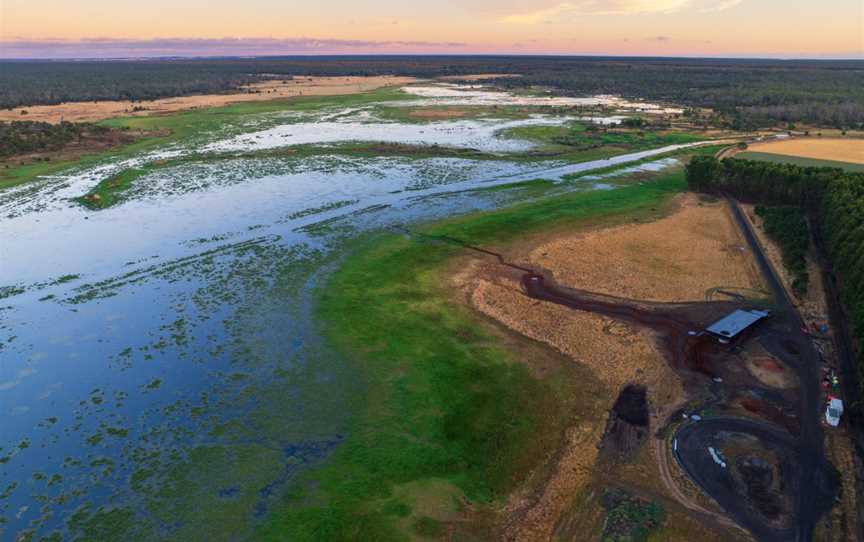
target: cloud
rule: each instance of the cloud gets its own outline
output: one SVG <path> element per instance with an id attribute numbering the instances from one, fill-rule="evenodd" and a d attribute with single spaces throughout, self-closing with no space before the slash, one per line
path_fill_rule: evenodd
<path id="1" fill-rule="evenodd" d="M 58 59 L 175 57 L 216 56 L 251 56 L 309 54 L 337 54 L 403 52 L 421 52 L 463 49 L 467 44 L 458 42 L 352 40 L 305 38 L 159 38 L 143 40 L 102 38 L 91 38 L 76 40 L 54 39 L 13 39 L 0 41 L 0 58 L 13 59 L 46 58 Z"/>
<path id="2" fill-rule="evenodd" d="M 716 12 L 726 10 L 741 4 L 744 0 L 727 0 L 718 3 L 713 6 L 704 7 L 701 11 L 704 12 Z"/>
<path id="3" fill-rule="evenodd" d="M 627 15 L 651 13 L 670 13 L 692 7 L 702 12 L 713 12 L 725 10 L 740 4 L 743 0 L 577 0 L 570 2 L 566 2 L 531 12 L 513 14 L 502 17 L 501 22 L 512 24 L 534 24 L 564 19 L 581 15 Z"/>
<path id="4" fill-rule="evenodd" d="M 672 40 L 669 36 L 654 36 L 656 37 L 645 38 L 650 41 L 663 42 L 667 42 Z"/>

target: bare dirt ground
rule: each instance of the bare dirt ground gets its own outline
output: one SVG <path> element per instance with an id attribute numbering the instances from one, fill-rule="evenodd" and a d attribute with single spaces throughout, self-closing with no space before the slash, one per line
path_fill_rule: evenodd
<path id="1" fill-rule="evenodd" d="M 167 98 L 141 102 L 117 101 L 76 102 L 51 105 L 29 106 L 0 111 L 0 121 L 26 120 L 56 123 L 62 121 L 96 121 L 121 116 L 145 116 L 163 114 L 192 109 L 223 106 L 231 103 L 275 100 L 301 96 L 329 96 L 365 92 L 388 86 L 396 86 L 417 82 L 416 78 L 389 76 L 353 76 L 349 77 L 299 77 L 294 79 L 276 80 L 253 84 L 238 93 L 201 95 Z M 139 111 L 132 111 L 136 107 L 144 107 Z M 27 111 L 27 115 L 22 115 L 22 111 Z"/>
<path id="2" fill-rule="evenodd" d="M 761 282 L 723 202 L 702 202 L 694 195 L 681 196 L 670 215 L 653 222 L 616 226 L 588 232 L 557 232 L 544 239 L 538 238 L 510 248 L 509 259 L 552 270 L 557 281 L 570 287 L 636 299 L 667 301 L 704 300 L 707 291 L 717 286 L 761 288 Z M 522 292 L 519 273 L 503 267 L 491 259 L 471 259 L 453 275 L 453 283 L 475 309 L 526 337 L 550 346 L 575 362 L 591 369 L 608 392 L 591 398 L 587 411 L 608 413 L 621 389 L 629 383 L 647 387 L 651 431 L 661 426 L 686 400 L 681 380 L 662 357 L 654 332 L 597 314 L 577 311 L 530 298 Z M 698 515 L 700 520 L 690 519 L 694 526 L 708 520 L 705 541 L 724 531 L 726 540 L 741 538 L 741 533 L 689 484 L 682 484 L 674 461 L 656 457 L 666 446 L 644 446 L 637 462 L 623 468 L 607 466 L 598 449 L 606 424 L 606 414 L 595 419 L 583 419 L 568 430 L 549 478 L 530 495 L 515 494 L 503 511 L 508 520 L 502 537 L 509 540 L 548 540 L 569 529 L 568 525 L 591 523 L 594 530 L 602 517 L 596 495 L 602 470 L 633 486 L 659 495 L 669 505 L 670 517 L 686 517 L 687 510 Z M 665 539 L 685 541 L 691 532 L 674 533 L 667 529 Z"/>
<path id="3" fill-rule="evenodd" d="M 818 159 L 864 164 L 864 139 L 844 138 L 796 138 L 790 139 L 753 144 L 747 149 L 754 152 L 761 152 Z"/>
<path id="4" fill-rule="evenodd" d="M 770 387 L 782 389 L 794 388 L 797 384 L 793 373 L 787 368 L 780 361 L 766 353 L 762 356 L 746 358 L 746 367 L 760 382 Z"/>
<path id="5" fill-rule="evenodd" d="M 559 284 L 600 293 L 633 299 L 674 302 L 704 300 L 708 290 L 715 287 L 759 289 L 763 286 L 749 253 L 723 203 L 703 201 L 694 195 L 689 194 L 679 199 L 679 210 L 666 218 L 645 224 L 624 225 L 611 229 L 561 236 L 536 248 L 529 257 L 531 261 L 552 272 Z"/>

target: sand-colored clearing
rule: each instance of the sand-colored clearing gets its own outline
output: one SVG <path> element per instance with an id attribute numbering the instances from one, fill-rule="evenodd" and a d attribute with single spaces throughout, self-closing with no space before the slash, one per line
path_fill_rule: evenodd
<path id="1" fill-rule="evenodd" d="M 796 387 L 797 380 L 790 370 L 775 358 L 767 354 L 759 357 L 746 356 L 746 368 L 761 382 L 770 387 L 784 389 Z"/>
<path id="2" fill-rule="evenodd" d="M 864 139 L 844 138 L 795 138 L 782 140 L 751 144 L 748 149 L 749 151 L 836 161 L 864 164 Z"/>
<path id="3" fill-rule="evenodd" d="M 79 122 L 100 120 L 122 116 L 148 116 L 201 108 L 224 106 L 232 103 L 265 101 L 302 96 L 325 96 L 350 94 L 371 91 L 382 87 L 403 85 L 416 82 L 416 78 L 389 76 L 353 76 L 349 77 L 300 77 L 293 79 L 267 81 L 250 85 L 241 92 L 226 94 L 215 94 L 165 98 L 143 102 L 116 101 L 76 102 L 53 105 L 26 106 L 0 112 L 0 121 L 26 120 L 56 123 L 62 120 Z M 136 106 L 146 108 L 140 111 L 132 111 Z M 27 111 L 27 115 L 22 115 L 22 111 Z"/>
<path id="4" fill-rule="evenodd" d="M 724 202 L 704 202 L 693 194 L 679 197 L 679 209 L 668 217 L 646 224 L 631 224 L 603 230 L 561 235 L 535 249 L 529 258 L 531 262 L 553 272 L 557 282 L 575 288 L 633 299 L 671 302 L 704 300 L 708 290 L 716 287 L 760 289 L 761 282 L 745 243 L 739 234 Z"/>

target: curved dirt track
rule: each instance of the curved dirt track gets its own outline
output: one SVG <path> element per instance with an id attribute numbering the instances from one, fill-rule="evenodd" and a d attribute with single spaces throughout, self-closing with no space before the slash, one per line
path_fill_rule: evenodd
<path id="1" fill-rule="evenodd" d="M 786 432 L 774 426 L 761 422 L 739 418 L 717 417 L 683 425 L 675 434 L 677 449 L 674 453 L 676 459 L 690 478 L 711 495 L 725 511 L 759 540 L 782 542 L 796 539 L 794 527 L 779 528 L 769 524 L 760 516 L 752 511 L 739 493 L 726 489 L 732 485 L 732 479 L 727 470 L 715 462 L 708 450 L 708 446 L 718 434 L 731 433 L 752 437 L 759 440 L 760 444 L 790 457 L 796 457 L 798 452 L 795 440 Z M 801 468 L 799 463 L 794 469 L 798 472 Z"/>

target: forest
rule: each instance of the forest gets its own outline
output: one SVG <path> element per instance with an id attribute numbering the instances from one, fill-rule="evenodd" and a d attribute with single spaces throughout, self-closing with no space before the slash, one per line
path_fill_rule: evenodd
<path id="1" fill-rule="evenodd" d="M 0 107 L 4 108 L 75 101 L 104 100 L 147 100 L 171 96 L 238 91 L 242 86 L 263 80 L 315 75 L 401 75 L 428 77 L 491 73 L 520 75 L 495 79 L 491 84 L 512 89 L 545 86 L 567 95 L 616 94 L 625 97 L 674 102 L 692 108 L 710 108 L 722 114 L 731 128 L 743 129 L 802 122 L 826 127 L 857 128 L 864 126 L 864 61 L 847 61 L 639 58 L 609 57 L 452 56 L 325 56 L 119 61 L 0 61 Z"/>
<path id="2" fill-rule="evenodd" d="M 792 276 L 792 287 L 796 294 L 803 294 L 807 292 L 809 279 L 807 267 L 807 255 L 809 248 L 809 231 L 804 212 L 800 208 L 793 206 L 767 207 L 763 206 L 757 206 L 754 211 L 762 219 L 766 234 L 774 240 L 780 247 L 784 266 Z"/>
<path id="3" fill-rule="evenodd" d="M 824 245 L 824 250 L 838 279 L 841 300 L 848 314 L 853 333 L 857 340 L 858 382 L 864 382 L 864 173 L 849 173 L 840 169 L 804 167 L 788 164 L 732 159 L 718 160 L 712 156 L 699 156 L 692 159 L 686 170 L 688 185 L 694 191 L 731 195 L 742 200 L 764 205 L 794 206 L 809 215 L 811 224 L 815 224 Z M 860 413 L 860 399 L 864 394 L 863 388 L 856 406 Z"/>

